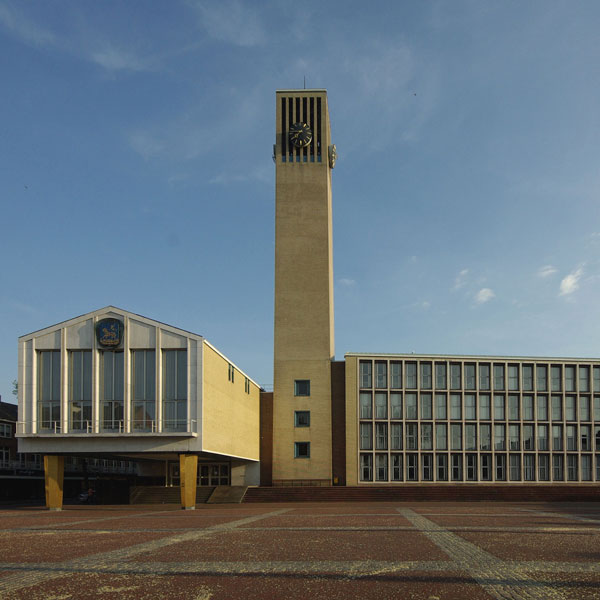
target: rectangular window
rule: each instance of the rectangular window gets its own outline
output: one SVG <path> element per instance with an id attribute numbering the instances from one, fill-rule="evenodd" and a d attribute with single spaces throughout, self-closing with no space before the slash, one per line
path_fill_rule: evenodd
<path id="1" fill-rule="evenodd" d="M 131 354 L 132 358 L 133 380 L 133 429 L 138 430 L 152 431 L 154 424 L 156 397 L 156 357 L 155 350 L 133 350 Z M 123 402 L 110 402 L 105 399 L 103 406 L 103 429 L 116 431 L 122 428 L 123 412 Z M 123 359 L 114 352 L 115 372 L 121 370 L 116 362 Z M 110 353 L 104 353 L 105 365 L 106 374 L 106 360 Z M 174 386 L 170 380 L 169 387 Z"/>
<path id="2" fill-rule="evenodd" d="M 235 367 L 230 362 L 228 365 L 228 380 L 233 383 L 234 383 L 235 379 Z"/>
<path id="3" fill-rule="evenodd" d="M 447 454 L 436 454 L 437 472 L 437 481 L 448 481 L 448 458 Z"/>
<path id="4" fill-rule="evenodd" d="M 533 396 L 529 395 L 523 395 L 522 400 L 522 413 L 523 419 L 528 421 L 534 419 L 534 405 Z"/>
<path id="5" fill-rule="evenodd" d="M 552 395 L 551 400 L 552 408 L 551 406 L 552 414 L 552 421 L 562 421 L 562 396 L 558 395 Z"/>
<path id="6" fill-rule="evenodd" d="M 565 416 L 567 421 L 576 421 L 576 396 L 566 396 L 565 401 Z"/>
<path id="7" fill-rule="evenodd" d="M 506 481 L 506 454 L 495 454 L 496 472 L 496 481 Z"/>
<path id="8" fill-rule="evenodd" d="M 294 411 L 294 419 L 295 427 L 310 427 L 310 411 Z"/>
<path id="9" fill-rule="evenodd" d="M 533 391 L 533 365 L 529 364 L 523 364 L 522 367 L 523 389 L 525 391 Z"/>
<path id="10" fill-rule="evenodd" d="M 581 455 L 581 477 L 582 481 L 592 481 L 592 466 L 591 455 Z"/>
<path id="11" fill-rule="evenodd" d="M 476 398 L 475 394 L 465 394 L 464 398 L 464 402 L 465 420 L 476 420 Z"/>
<path id="12" fill-rule="evenodd" d="M 538 450 L 545 451 L 549 450 L 548 437 L 548 426 L 542 424 L 537 426 L 537 442 Z"/>
<path id="13" fill-rule="evenodd" d="M 519 395 L 508 395 L 508 419 L 511 420 L 516 421 L 520 419 L 519 408 Z"/>
<path id="14" fill-rule="evenodd" d="M 418 454 L 406 454 L 407 466 L 407 481 L 418 481 Z"/>
<path id="15" fill-rule="evenodd" d="M 600 392 L 600 366 L 593 366 L 593 391 L 596 392 Z"/>
<path id="16" fill-rule="evenodd" d="M 373 458 L 372 454 L 360 454 L 360 469 L 361 481 L 372 481 L 372 464 Z"/>
<path id="17" fill-rule="evenodd" d="M 534 425 L 530 424 L 528 425 L 523 425 L 523 450 L 535 450 L 535 440 Z"/>
<path id="18" fill-rule="evenodd" d="M 310 458 L 310 442 L 294 442 L 294 458 Z"/>
<path id="19" fill-rule="evenodd" d="M 38 352 L 38 428 L 45 430 L 52 430 L 56 432 L 60 432 L 61 426 L 61 360 L 60 351 L 42 351 Z"/>
<path id="20" fill-rule="evenodd" d="M 508 387 L 509 391 L 515 391 L 519 390 L 519 366 L 516 364 L 508 364 Z"/>
<path id="21" fill-rule="evenodd" d="M 464 367 L 465 387 L 466 390 L 476 390 L 476 375 L 475 364 L 471 363 L 465 363 Z"/>
<path id="22" fill-rule="evenodd" d="M 447 388 L 447 370 L 446 363 L 436 363 L 435 366 L 436 385 L 436 389 L 443 390 Z"/>
<path id="23" fill-rule="evenodd" d="M 593 401 L 593 415 L 594 421 L 599 422 L 600 422 L 600 396 L 594 396 Z"/>
<path id="24" fill-rule="evenodd" d="M 564 481 L 564 466 L 563 455 L 559 454 L 552 454 L 553 477 L 553 481 Z"/>
<path id="25" fill-rule="evenodd" d="M 466 454 L 466 481 L 477 481 L 477 454 Z"/>
<path id="26" fill-rule="evenodd" d="M 451 465 L 452 481 L 463 481 L 462 472 L 462 454 L 451 454 Z"/>
<path id="27" fill-rule="evenodd" d="M 375 392 L 375 419 L 387 419 L 388 412 L 387 401 L 387 392 Z"/>
<path id="28" fill-rule="evenodd" d="M 387 461 L 388 461 L 388 454 L 376 454 L 376 481 L 387 481 L 388 479 L 387 469 L 388 465 Z"/>
<path id="29" fill-rule="evenodd" d="M 535 454 L 524 454 L 523 459 L 523 473 L 524 477 L 523 477 L 525 481 L 535 481 Z"/>
<path id="30" fill-rule="evenodd" d="M 579 407 L 580 421 L 590 421 L 590 400 L 589 396 L 579 396 Z"/>
<path id="31" fill-rule="evenodd" d="M 479 414 L 480 420 L 491 420 L 490 396 L 486 394 L 480 394 L 479 399 Z"/>
<path id="32" fill-rule="evenodd" d="M 376 423 L 376 450 L 388 450 L 388 440 L 387 436 L 388 434 L 387 423 Z"/>
<path id="33" fill-rule="evenodd" d="M 505 420 L 505 399 L 503 395 L 494 395 L 494 420 Z"/>
<path id="34" fill-rule="evenodd" d="M 402 423 L 391 423 L 390 427 L 391 429 L 390 435 L 391 447 L 392 450 L 402 450 Z"/>
<path id="35" fill-rule="evenodd" d="M 436 450 L 447 450 L 447 425 L 444 423 L 436 423 Z"/>
<path id="36" fill-rule="evenodd" d="M 489 451 L 492 449 L 491 444 L 491 424 L 480 424 L 480 450 L 485 451 Z"/>
<path id="37" fill-rule="evenodd" d="M 549 481 L 549 455 L 545 454 L 538 454 L 538 481 Z"/>
<path id="38" fill-rule="evenodd" d="M 576 368 L 575 365 L 565 365 L 565 391 L 572 392 L 576 391 L 575 382 L 575 372 Z M 551 368 L 554 370 L 554 367 Z"/>
<path id="39" fill-rule="evenodd" d="M 563 434 L 561 425 L 552 425 L 552 433 L 553 437 L 552 448 L 555 451 L 563 451 Z"/>
<path id="40" fill-rule="evenodd" d="M 359 400 L 360 404 L 360 419 L 372 419 L 372 394 L 369 392 L 360 392 Z"/>
<path id="41" fill-rule="evenodd" d="M 447 419 L 447 407 L 446 394 L 436 394 L 435 398 L 436 406 L 436 411 L 435 418 L 443 420 Z"/>
<path id="42" fill-rule="evenodd" d="M 465 450 L 477 450 L 477 424 L 465 424 Z"/>
<path id="43" fill-rule="evenodd" d="M 406 387 L 412 389 L 417 388 L 417 364 L 413 362 L 407 362 L 405 366 L 406 370 Z"/>
<path id="44" fill-rule="evenodd" d="M 433 446 L 432 433 L 432 427 L 433 427 L 431 423 L 422 423 L 420 427 L 421 427 L 421 450 L 432 450 Z"/>
<path id="45" fill-rule="evenodd" d="M 418 438 L 417 423 L 407 423 L 406 426 L 406 450 L 418 450 Z"/>
<path id="46" fill-rule="evenodd" d="M 451 439 L 451 450 L 462 450 L 462 424 L 458 423 L 452 423 L 450 427 Z"/>
<path id="47" fill-rule="evenodd" d="M 392 464 L 392 481 L 402 481 L 403 477 L 403 463 L 401 454 L 392 454 L 391 458 Z"/>
<path id="48" fill-rule="evenodd" d="M 548 396 L 542 396 L 538 395 L 536 399 L 537 401 L 537 417 L 539 421 L 548 421 Z"/>
<path id="49" fill-rule="evenodd" d="M 310 380 L 294 380 L 294 396 L 299 397 L 305 397 L 310 396 Z"/>
<path id="50" fill-rule="evenodd" d="M 188 379 L 187 360 L 187 350 L 163 350 L 163 430 L 170 431 L 185 431 L 188 429 L 187 418 Z"/>
<path id="51" fill-rule="evenodd" d="M 422 464 L 422 481 L 433 481 L 433 454 L 423 454 L 421 458 Z"/>
<path id="52" fill-rule="evenodd" d="M 490 390 L 490 364 L 479 364 L 479 390 Z"/>
<path id="53" fill-rule="evenodd" d="M 577 451 L 577 425 L 566 425 L 566 447 L 567 451 Z"/>
<path id="54" fill-rule="evenodd" d="M 501 424 L 495 424 L 494 427 L 494 447 L 496 451 L 502 451 L 506 450 L 505 433 L 505 425 Z"/>
<path id="55" fill-rule="evenodd" d="M 425 394 L 421 394 L 420 402 L 421 406 L 421 419 L 428 420 L 432 419 L 433 415 L 432 414 L 432 395 L 428 393 L 423 393 Z"/>
<path id="56" fill-rule="evenodd" d="M 562 367 L 559 365 L 551 365 L 551 391 L 562 391 Z"/>
<path id="57" fill-rule="evenodd" d="M 359 372 L 360 384 L 360 388 L 372 388 L 372 365 L 371 361 L 360 361 Z"/>
<path id="58" fill-rule="evenodd" d="M 402 397 L 401 393 L 397 392 L 390 392 L 390 403 L 391 419 L 402 419 Z"/>
<path id="59" fill-rule="evenodd" d="M 387 362 L 383 361 L 375 361 L 375 376 L 376 388 L 381 389 L 387 388 Z"/>
<path id="60" fill-rule="evenodd" d="M 462 399 L 460 394 L 450 394 L 450 418 L 454 420 L 460 420 L 462 417 Z"/>
<path id="61" fill-rule="evenodd" d="M 69 351 L 69 426 L 71 430 L 88 431 L 92 430 L 92 352 L 87 350 L 85 351 Z"/>
<path id="62" fill-rule="evenodd" d="M 595 450 L 600 450 L 600 425 L 595 425 L 594 429 L 595 443 Z"/>
<path id="63" fill-rule="evenodd" d="M 373 450 L 373 427 L 372 423 L 360 423 L 360 450 Z"/>
<path id="64" fill-rule="evenodd" d="M 492 477 L 492 454 L 480 454 L 480 461 L 481 481 L 491 481 Z"/>
<path id="65" fill-rule="evenodd" d="M 591 427 L 588 425 L 580 425 L 580 431 L 581 451 L 592 451 L 591 431 Z"/>
<path id="66" fill-rule="evenodd" d="M 414 393 L 405 393 L 406 415 L 406 419 L 411 420 L 417 420 L 417 395 Z"/>
<path id="67" fill-rule="evenodd" d="M 547 365 L 536 365 L 537 387 L 537 391 L 548 391 L 547 377 L 548 373 L 547 372 Z"/>
<path id="68" fill-rule="evenodd" d="M 453 390 L 461 390 L 461 367 L 460 363 L 450 363 L 450 388 Z"/>
<path id="69" fill-rule="evenodd" d="M 393 389 L 400 389 L 402 386 L 402 363 L 398 361 L 391 361 L 390 364 L 390 387 Z"/>
<path id="70" fill-rule="evenodd" d="M 567 477 L 568 481 L 578 481 L 578 455 L 567 455 Z"/>
<path id="71" fill-rule="evenodd" d="M 432 364 L 428 362 L 420 362 L 421 372 L 421 389 L 432 389 Z"/>
<path id="72" fill-rule="evenodd" d="M 501 391 L 505 390 L 505 384 L 504 365 L 500 364 L 493 364 L 494 380 L 494 390 Z"/>
<path id="73" fill-rule="evenodd" d="M 520 425 L 510 424 L 509 427 L 509 450 L 514 451 L 520 451 Z"/>

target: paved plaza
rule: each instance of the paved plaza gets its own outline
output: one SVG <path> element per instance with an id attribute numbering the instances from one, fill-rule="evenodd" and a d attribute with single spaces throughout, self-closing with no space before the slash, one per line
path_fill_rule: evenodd
<path id="1" fill-rule="evenodd" d="M 600 599 L 600 503 L 541 504 L 537 503 L 296 503 L 224 505 L 199 505 L 195 511 L 182 511 L 174 506 L 78 506 L 51 513 L 41 508 L 0 509 L 0 598 L 37 600 L 174 598 L 204 600 L 325 598 L 329 600 L 358 598 L 443 600 L 458 599 Z"/>

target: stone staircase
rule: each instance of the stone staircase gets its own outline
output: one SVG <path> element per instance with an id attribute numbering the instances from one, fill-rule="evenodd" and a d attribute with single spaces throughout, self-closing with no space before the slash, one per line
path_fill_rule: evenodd
<path id="1" fill-rule="evenodd" d="M 590 485 L 586 484 L 570 485 L 542 484 L 532 485 L 496 484 L 491 485 L 471 484 L 426 485 L 369 486 L 291 487 L 252 487 L 247 489 L 243 502 L 304 502 L 386 501 L 401 502 L 430 501 L 450 502 L 457 501 L 546 501 L 550 502 L 571 501 L 600 501 L 600 485 Z"/>
<path id="2" fill-rule="evenodd" d="M 181 501 L 180 488 L 175 486 L 174 487 L 156 486 L 133 486 L 130 488 L 129 501 L 130 504 L 179 504 Z M 215 487 L 207 486 L 198 486 L 196 496 L 196 504 L 206 503 L 215 489 Z"/>

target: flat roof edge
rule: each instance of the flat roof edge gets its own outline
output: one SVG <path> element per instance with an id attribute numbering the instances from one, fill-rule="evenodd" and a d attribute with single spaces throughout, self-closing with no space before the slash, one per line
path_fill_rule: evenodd
<path id="1" fill-rule="evenodd" d="M 600 362 L 600 358 L 588 357 L 574 357 L 532 356 L 494 355 L 466 355 L 414 353 L 364 353 L 350 352 L 344 354 L 344 357 L 387 358 L 413 358 L 418 359 L 422 358 L 445 359 L 490 360 L 508 360 L 550 362 L 567 362 L 571 361 L 584 362 Z"/>

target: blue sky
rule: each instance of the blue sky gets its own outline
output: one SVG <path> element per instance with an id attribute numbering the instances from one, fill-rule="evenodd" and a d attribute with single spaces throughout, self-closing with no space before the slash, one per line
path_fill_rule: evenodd
<path id="1" fill-rule="evenodd" d="M 600 42 L 600 3 L 594 1 L 443 1 L 361 2 L 214 1 L 124 2 L 0 0 L 1 125 L 0 130 L 0 196 L 2 204 L 0 394 L 11 401 L 11 382 L 17 375 L 17 336 L 110 304 L 201 334 L 262 384 L 271 384 L 274 236 L 274 166 L 271 159 L 275 125 L 275 90 L 302 87 L 327 88 L 338 162 L 333 174 L 336 352 L 410 352 L 591 357 L 600 355 Z"/>

